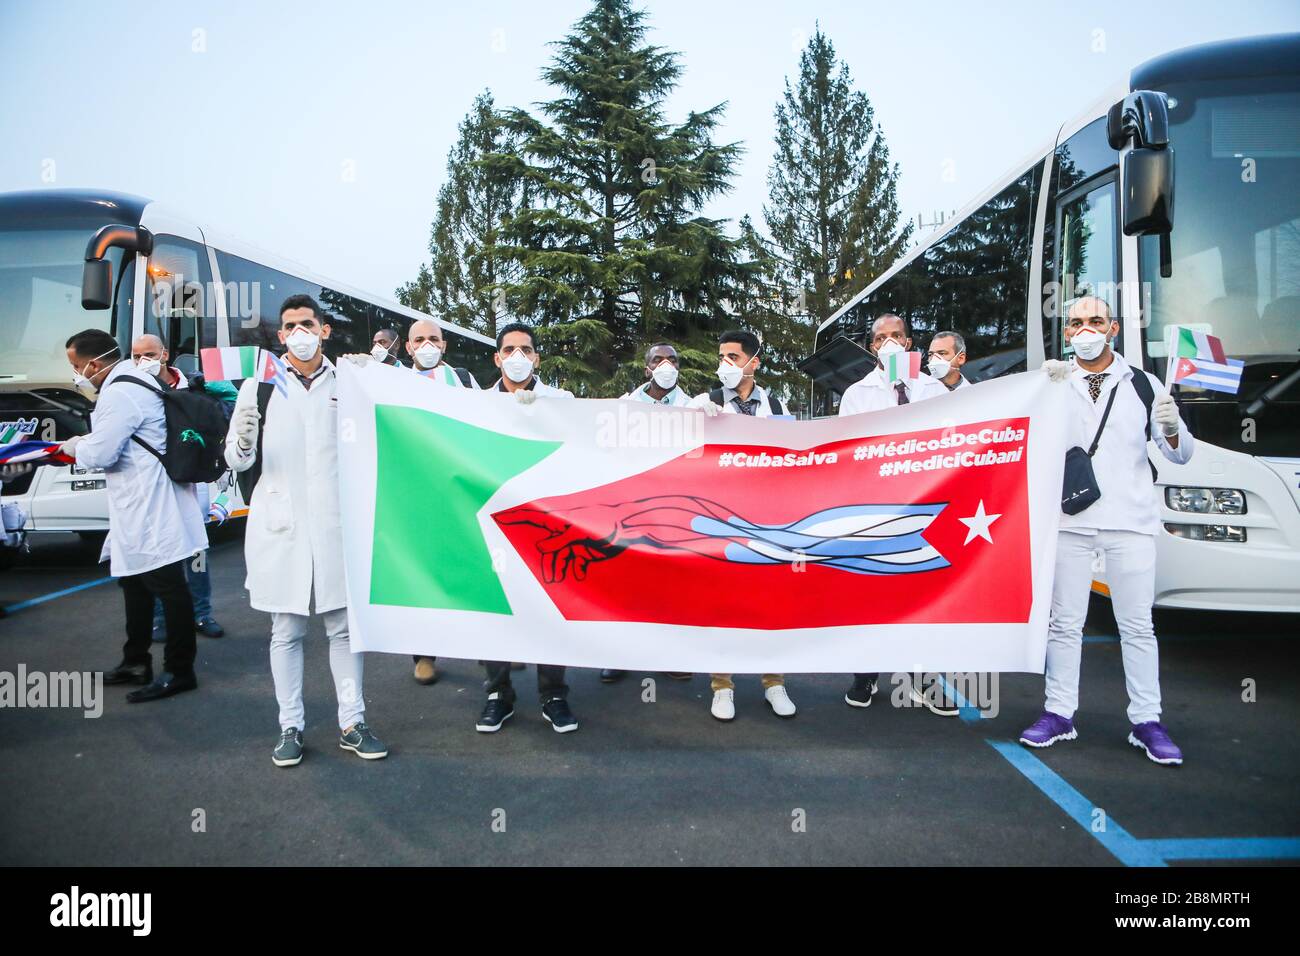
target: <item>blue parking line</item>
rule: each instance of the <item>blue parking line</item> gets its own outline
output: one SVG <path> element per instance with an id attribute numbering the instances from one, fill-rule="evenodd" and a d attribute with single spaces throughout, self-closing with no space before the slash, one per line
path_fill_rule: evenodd
<path id="1" fill-rule="evenodd" d="M 1088 799 L 1019 743 L 988 739 L 988 743 L 1043 793 L 1122 863 L 1128 866 L 1164 867 L 1165 859 L 1144 841 L 1136 839 L 1108 815 L 1105 820 L 1105 831 L 1093 831 L 1093 805 Z"/>
<path id="2" fill-rule="evenodd" d="M 107 583 L 115 579 L 111 577 L 104 577 L 35 598 L 13 604 L 2 608 L 7 615 L 65 596 Z"/>
<path id="3" fill-rule="evenodd" d="M 1243 838 L 1204 838 L 1154 839 L 1142 841 L 1166 860 L 1254 859 L 1300 859 L 1300 838 Z"/>

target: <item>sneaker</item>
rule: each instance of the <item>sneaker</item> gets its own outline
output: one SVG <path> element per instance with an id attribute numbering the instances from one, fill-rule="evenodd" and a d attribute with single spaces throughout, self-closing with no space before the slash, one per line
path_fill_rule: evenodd
<path id="1" fill-rule="evenodd" d="M 349 750 L 364 759 L 371 760 L 385 758 L 388 754 L 388 749 L 375 736 L 364 721 L 359 721 L 348 730 L 340 734 L 339 745 L 342 749 Z"/>
<path id="2" fill-rule="evenodd" d="M 279 741 L 274 749 L 272 758 L 275 766 L 280 767 L 295 766 L 301 762 L 303 751 L 303 739 L 301 731 L 295 728 L 287 728 L 282 731 Z"/>
<path id="3" fill-rule="evenodd" d="M 614 683 L 624 678 L 627 672 L 625 670 L 609 669 L 601 669 L 599 678 L 602 683 Z"/>
<path id="4" fill-rule="evenodd" d="M 1019 740 L 1022 744 L 1036 748 L 1046 748 L 1061 740 L 1072 740 L 1078 737 L 1072 720 L 1045 710 L 1038 719 L 1020 735 Z"/>
<path id="5" fill-rule="evenodd" d="M 783 685 L 775 685 L 765 689 L 764 696 L 775 714 L 779 717 L 786 718 L 793 717 L 796 713 L 796 707 L 789 697 Z"/>
<path id="6" fill-rule="evenodd" d="M 865 708 L 871 706 L 872 698 L 877 693 L 877 681 L 873 678 L 855 678 L 851 687 L 846 693 L 844 699 L 848 705 L 859 708 Z"/>
<path id="7" fill-rule="evenodd" d="M 413 674 L 415 680 L 419 683 L 425 685 L 430 685 L 436 682 L 439 676 L 435 662 L 436 658 L 428 657 L 419 657 L 415 664 Z"/>
<path id="8" fill-rule="evenodd" d="M 555 697 L 545 702 L 542 706 L 543 717 L 552 725 L 552 729 L 558 733 L 567 733 L 578 729 L 578 723 L 564 698 Z"/>
<path id="9" fill-rule="evenodd" d="M 1129 743 L 1144 750 L 1150 760 L 1163 765 L 1182 765 L 1183 755 L 1179 747 L 1174 744 L 1165 728 L 1157 721 L 1150 721 L 1132 726 L 1128 739 Z"/>
<path id="10" fill-rule="evenodd" d="M 195 629 L 198 634 L 210 638 L 221 638 L 224 634 L 224 630 L 214 618 L 210 616 L 206 616 L 195 620 Z"/>
<path id="11" fill-rule="evenodd" d="M 514 715 L 513 704 L 503 701 L 499 693 L 495 692 L 489 695 L 484 708 L 476 724 L 476 730 L 480 732 L 489 733 L 497 732 L 508 719 Z"/>
<path id="12" fill-rule="evenodd" d="M 734 689 L 722 689 L 714 692 L 711 708 L 712 717 L 722 721 L 729 721 L 735 718 Z"/>
<path id="13" fill-rule="evenodd" d="M 945 683 L 936 677 L 933 683 L 923 688 L 918 687 L 914 679 L 909 679 L 909 696 L 912 702 L 929 710 L 938 716 L 951 717 L 960 715 L 960 708 L 956 702 L 951 696 Z"/>

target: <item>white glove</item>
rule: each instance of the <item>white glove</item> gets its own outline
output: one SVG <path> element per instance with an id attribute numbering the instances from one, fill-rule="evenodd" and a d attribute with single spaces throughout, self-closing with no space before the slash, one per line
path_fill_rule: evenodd
<path id="1" fill-rule="evenodd" d="M 1064 382 L 1069 378 L 1070 372 L 1070 365 L 1068 362 L 1056 360 L 1046 360 L 1041 367 L 1052 382 Z"/>
<path id="2" fill-rule="evenodd" d="M 11 482 L 33 470 L 35 466 L 30 463 L 22 463 L 0 467 L 0 483 Z"/>
<path id="3" fill-rule="evenodd" d="M 715 417 L 723 412 L 722 406 L 710 400 L 703 403 L 700 407 L 708 417 Z"/>
<path id="4" fill-rule="evenodd" d="M 342 358 L 351 362 L 359 367 L 363 367 L 369 363 L 373 357 L 368 353 L 351 353 L 342 355 Z"/>
<path id="5" fill-rule="evenodd" d="M 1177 405 L 1171 395 L 1164 393 L 1157 398 L 1153 407 L 1153 418 L 1167 438 L 1178 434 L 1180 427 L 1180 420 Z"/>
<path id="6" fill-rule="evenodd" d="M 247 405 L 237 410 L 232 417 L 231 426 L 234 430 L 240 447 L 246 450 L 254 446 L 259 429 L 260 415 L 255 405 Z"/>
<path id="7" fill-rule="evenodd" d="M 75 447 L 83 440 L 84 436 L 74 436 L 63 443 L 58 450 L 70 457 L 76 458 Z"/>
<path id="8" fill-rule="evenodd" d="M 533 390 L 521 389 L 514 390 L 514 396 L 517 402 L 523 405 L 530 405 L 536 400 L 536 394 Z"/>

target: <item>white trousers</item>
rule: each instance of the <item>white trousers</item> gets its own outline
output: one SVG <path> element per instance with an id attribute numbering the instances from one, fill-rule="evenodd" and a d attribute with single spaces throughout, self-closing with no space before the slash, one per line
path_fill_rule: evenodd
<path id="1" fill-rule="evenodd" d="M 304 727 L 303 678 L 304 666 L 303 643 L 308 631 L 310 616 L 272 611 L 272 632 L 270 646 L 270 663 L 278 703 L 281 730 L 295 728 L 301 731 Z M 340 730 L 345 730 L 364 718 L 364 702 L 362 694 L 363 655 L 351 652 L 346 608 L 325 612 L 322 616 L 329 645 L 330 666 L 335 686 Z"/>
<path id="2" fill-rule="evenodd" d="M 1099 531 L 1095 536 L 1062 530 L 1058 537 L 1058 549 L 1046 657 L 1046 710 L 1071 719 L 1077 709 L 1083 626 L 1088 606 L 1095 556 L 1099 553 L 1104 560 L 1105 576 L 1118 626 L 1129 705 L 1126 713 L 1132 724 L 1158 720 L 1162 709 L 1158 673 L 1158 648 L 1153 629 L 1151 611 L 1154 597 L 1155 541 L 1151 535 L 1125 531 Z"/>

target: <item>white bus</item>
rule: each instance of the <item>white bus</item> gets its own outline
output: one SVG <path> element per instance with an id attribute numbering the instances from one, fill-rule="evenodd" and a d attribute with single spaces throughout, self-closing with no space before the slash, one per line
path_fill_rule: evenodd
<path id="1" fill-rule="evenodd" d="M 74 333 L 89 327 L 108 329 L 128 356 L 132 339 L 144 333 L 158 334 L 170 348 L 171 363 L 189 376 L 199 370 L 198 351 L 204 347 L 254 345 L 278 349 L 279 306 L 288 295 L 305 292 L 321 303 L 333 328 L 326 353 L 369 352 L 374 332 L 389 327 L 404 339 L 410 323 L 427 315 L 321 277 L 302 266 L 215 233 L 148 200 L 111 192 L 54 189 L 0 194 L 0 439 L 13 442 L 25 436 L 54 441 L 86 432 L 90 405 L 74 388 L 63 343 Z M 3 487 L 3 503 L 17 503 L 27 515 L 26 533 L 75 532 L 94 542 L 109 528 L 103 474 L 78 468 L 45 466 Z M 481 383 L 494 380 L 493 340 L 470 330 L 442 323 L 450 364 L 468 368 Z M 247 513 L 237 488 L 224 479 L 232 499 L 232 517 Z M 89 294 L 103 296 L 97 308 L 83 308 L 83 277 Z M 94 276 L 104 287 L 92 292 Z"/>
<path id="2" fill-rule="evenodd" d="M 1238 395 L 1176 387 L 1175 396 L 1199 444 L 1191 463 L 1176 467 L 1154 453 L 1161 506 L 1156 603 L 1164 607 L 1300 612 L 1300 165 L 1300 33 L 1213 43 L 1171 53 L 1144 64 L 1085 113 L 1061 126 L 1056 135 L 818 327 L 813 354 L 802 365 L 812 378 L 810 400 L 814 415 L 834 414 L 843 390 L 874 364 L 865 349 L 871 318 L 890 311 L 909 319 L 918 349 L 938 330 L 956 329 L 968 343 L 967 377 L 977 381 L 1031 368 L 1065 354 L 1060 317 L 1062 303 L 1089 290 L 1108 299 L 1122 327 L 1118 348 L 1129 362 L 1165 377 L 1165 329 L 1176 324 L 1203 329 L 1222 339 L 1226 354 L 1246 363 Z"/>

